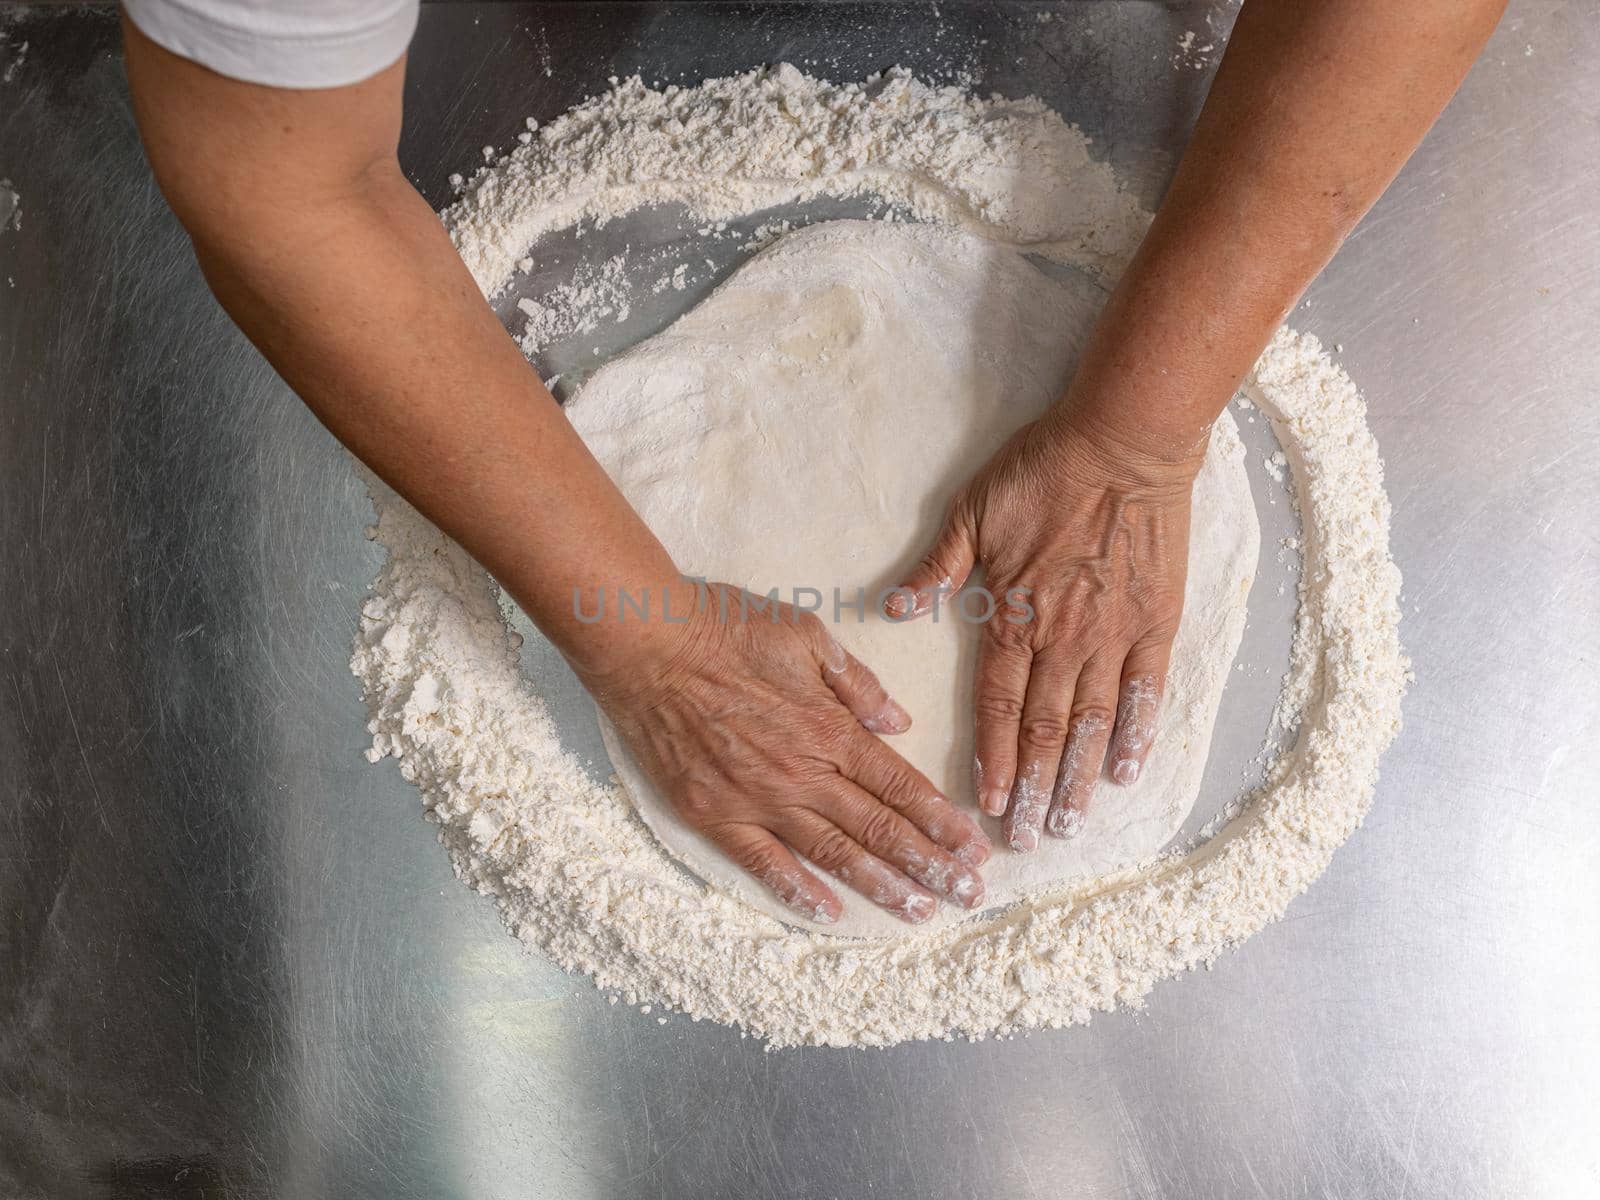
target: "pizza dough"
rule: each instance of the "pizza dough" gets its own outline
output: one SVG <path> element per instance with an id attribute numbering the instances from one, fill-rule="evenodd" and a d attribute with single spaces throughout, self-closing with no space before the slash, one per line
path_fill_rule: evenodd
<path id="1" fill-rule="evenodd" d="M 950 495 L 1021 425 L 1041 414 L 1063 391 L 1104 295 L 1080 276 L 1047 274 L 1015 248 L 938 226 L 839 221 L 801 229 L 755 258 L 680 321 L 599 370 L 567 407 L 572 423 L 685 572 L 744 585 L 757 593 L 810 587 L 823 595 L 822 616 L 842 644 L 868 664 L 913 717 L 913 728 L 889 742 L 951 798 L 977 814 L 972 787 L 972 688 L 979 628 L 947 609 L 940 621 L 888 622 L 872 612 L 871 598 L 894 584 L 932 542 Z M 1217 707 L 1242 633 L 1259 547 L 1259 531 L 1235 426 L 1224 414 L 1195 485 L 1186 603 L 1154 749 L 1141 779 L 1129 788 L 1102 781 L 1077 838 L 1043 837 L 1037 851 L 1019 856 L 1006 848 L 997 820 L 981 816 L 995 849 L 984 869 L 988 908 L 1140 863 L 1157 854 L 1180 828 L 1198 793 Z M 602 732 L 618 775 L 648 826 L 682 864 L 707 882 L 790 924 L 807 925 L 677 817 L 602 718 Z M 835 882 L 845 910 L 838 924 L 810 926 L 821 933 L 872 937 L 907 935 L 913 929 Z M 851 604 L 859 586 L 869 598 L 866 616 L 847 606 L 833 622 L 833 589 Z M 923 931 L 972 915 L 944 904 Z"/>

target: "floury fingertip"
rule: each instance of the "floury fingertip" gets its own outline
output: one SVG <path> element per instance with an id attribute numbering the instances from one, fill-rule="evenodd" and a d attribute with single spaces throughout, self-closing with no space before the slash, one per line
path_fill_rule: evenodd
<path id="1" fill-rule="evenodd" d="M 968 866 L 974 868 L 980 867 L 990 857 L 990 848 L 984 840 L 976 840 L 965 843 L 953 852 L 956 857 Z"/>
<path id="2" fill-rule="evenodd" d="M 1030 852 L 1037 848 L 1038 842 L 1038 836 L 1032 828 L 1019 827 L 1013 829 L 1009 837 L 1009 844 L 1011 849 L 1016 852 L 1023 853 Z"/>
<path id="3" fill-rule="evenodd" d="M 951 890 L 951 897 L 964 907 L 970 909 L 976 907 L 981 901 L 985 890 L 982 880 L 974 875 L 959 877 Z"/>
<path id="4" fill-rule="evenodd" d="M 1049 832 L 1062 839 L 1071 839 L 1076 837 L 1082 832 L 1084 825 L 1084 815 L 1081 810 L 1073 808 L 1058 808 L 1051 813 L 1048 820 Z"/>
<path id="5" fill-rule="evenodd" d="M 877 713 L 861 719 L 862 726 L 870 732 L 878 734 L 895 734 L 905 732 L 912 723 L 909 713 L 892 698 L 886 698 L 884 703 Z"/>

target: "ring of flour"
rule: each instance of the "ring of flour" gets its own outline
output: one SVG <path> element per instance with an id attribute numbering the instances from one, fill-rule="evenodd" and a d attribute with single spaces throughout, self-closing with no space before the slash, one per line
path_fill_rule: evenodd
<path id="1" fill-rule="evenodd" d="M 661 851 L 617 787 L 596 782 L 560 744 L 485 571 L 376 480 L 374 535 L 389 552 L 364 606 L 352 661 L 370 711 L 371 760 L 391 755 L 418 789 L 461 878 L 496 899 L 508 927 L 527 945 L 629 999 L 741 1026 L 776 1043 L 863 1045 L 1074 1024 L 1120 1004 L 1137 1005 L 1158 980 L 1202 964 L 1280 916 L 1360 823 L 1373 798 L 1379 757 L 1397 732 L 1408 670 L 1398 637 L 1400 576 L 1390 557 L 1381 464 L 1356 387 L 1309 336 L 1281 329 L 1253 370 L 1244 392 L 1268 414 L 1289 456 L 1303 527 L 1303 565 L 1290 668 L 1274 718 L 1293 738 L 1231 822 L 1200 849 L 945 929 L 882 943 L 855 943 L 794 931 L 684 876 Z M 918 219 L 948 222 L 1113 274 L 1134 248 L 1145 219 L 1077 132 L 1039 102 L 981 101 L 955 89 L 924 87 L 902 71 L 860 84 L 827 85 L 786 67 L 659 93 L 632 79 L 569 112 L 477 179 L 445 220 L 485 293 L 502 292 L 526 248 L 547 231 L 662 201 L 682 202 L 697 219 L 719 219 L 820 195 L 883 195 Z"/>

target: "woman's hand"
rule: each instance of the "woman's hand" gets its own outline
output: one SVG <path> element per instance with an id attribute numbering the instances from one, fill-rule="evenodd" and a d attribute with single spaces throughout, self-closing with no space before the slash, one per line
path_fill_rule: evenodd
<path id="1" fill-rule="evenodd" d="M 619 677 L 584 679 L 648 775 L 685 819 L 798 913 L 818 921 L 836 921 L 841 907 L 835 894 L 798 860 L 797 853 L 907 922 L 919 923 L 934 913 L 939 895 L 971 909 L 981 901 L 984 886 L 975 869 L 988 858 L 989 846 L 978 824 L 937 792 L 931 783 L 874 735 L 908 729 L 909 718 L 868 669 L 843 650 L 816 617 L 780 604 L 774 621 L 767 612 L 741 608 L 738 589 L 712 584 L 701 593 L 696 616 L 674 633 L 656 665 Z"/>
<path id="2" fill-rule="evenodd" d="M 1044 827 L 1057 836 L 1075 836 L 1110 747 L 1111 777 L 1123 785 L 1136 781 L 1150 746 L 1184 593 L 1192 479 L 1204 452 L 1204 441 L 1178 463 L 1136 459 L 1080 419 L 1054 414 L 1020 430 L 954 499 L 941 535 L 903 587 L 885 606 L 891 619 L 929 612 L 941 591 L 959 589 L 978 563 L 986 570 L 985 585 L 1000 607 L 984 627 L 976 686 L 976 790 L 983 811 L 1005 818 L 1005 834 L 1013 851 L 1033 850 Z"/>

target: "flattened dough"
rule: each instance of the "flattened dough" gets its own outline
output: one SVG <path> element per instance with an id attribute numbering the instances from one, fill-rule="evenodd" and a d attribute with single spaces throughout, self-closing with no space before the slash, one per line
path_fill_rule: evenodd
<path id="1" fill-rule="evenodd" d="M 929 546 L 951 495 L 1011 434 L 1061 395 L 1104 296 L 1087 281 L 1049 276 L 1014 248 L 936 226 L 843 221 L 805 227 L 759 255 L 677 323 L 597 371 L 566 410 L 588 445 L 686 572 L 745 585 L 756 593 L 807 585 L 825 593 L 824 620 L 831 620 L 832 588 L 874 595 L 894 582 Z M 1198 793 L 1218 704 L 1242 631 L 1259 549 L 1259 531 L 1235 425 L 1223 415 L 1195 486 L 1186 606 L 1152 757 L 1139 782 L 1127 788 L 1102 780 L 1080 835 L 1067 841 L 1046 835 L 1031 855 L 1007 850 L 997 820 L 980 816 L 996 847 L 984 870 L 989 908 L 1149 859 L 1178 832 Z M 974 813 L 972 691 L 979 627 L 950 617 L 897 624 L 847 609 L 832 630 L 913 714 L 913 729 L 889 742 L 950 797 Z M 619 777 L 662 844 L 698 877 L 791 925 L 807 925 L 676 817 L 602 718 L 602 732 Z M 873 937 L 905 935 L 911 928 L 835 882 L 845 910 L 837 926 L 812 925 L 822 933 Z M 969 915 L 943 904 L 925 930 Z"/>

